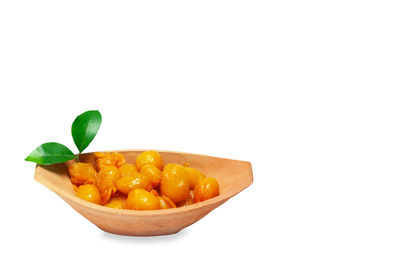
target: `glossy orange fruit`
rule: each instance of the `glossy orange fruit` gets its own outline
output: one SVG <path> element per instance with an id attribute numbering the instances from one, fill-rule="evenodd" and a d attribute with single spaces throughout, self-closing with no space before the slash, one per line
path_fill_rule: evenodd
<path id="1" fill-rule="evenodd" d="M 99 171 L 100 171 L 103 166 L 114 166 L 118 168 L 125 164 L 125 159 L 123 155 L 119 153 L 113 152 L 115 153 L 109 153 L 95 152 L 94 154 L 96 158 L 96 170 Z"/>
<path id="2" fill-rule="evenodd" d="M 96 182 L 96 171 L 92 165 L 88 163 L 76 162 L 75 162 L 68 167 L 68 171 L 71 178 L 71 183 L 77 186 L 79 186 L 85 184 L 95 184 Z"/>
<path id="3" fill-rule="evenodd" d="M 123 209 L 125 205 L 125 197 L 119 196 L 115 197 L 112 197 L 104 206 L 117 209 Z"/>
<path id="4" fill-rule="evenodd" d="M 168 164 L 164 169 L 162 173 L 162 177 L 160 186 L 161 194 L 166 196 L 170 199 L 175 203 L 183 201 L 189 196 L 190 187 L 189 178 L 186 170 L 183 166 L 175 164 Z"/>
<path id="5" fill-rule="evenodd" d="M 148 177 L 138 172 L 134 172 L 132 175 L 126 176 L 121 178 L 116 181 L 116 185 L 119 191 L 120 191 L 124 194 L 127 195 L 133 190 L 139 188 L 147 190 L 151 190 L 151 186 L 150 181 Z"/>
<path id="6" fill-rule="evenodd" d="M 101 203 L 101 199 L 99 191 L 95 185 L 91 184 L 86 184 L 78 187 L 76 192 L 76 196 L 85 200 L 96 204 L 100 204 Z"/>
<path id="7" fill-rule="evenodd" d="M 196 184 L 199 179 L 203 179 L 207 176 L 198 170 L 194 168 L 190 167 L 185 167 L 185 168 L 188 173 L 190 184 L 190 189 L 194 189 L 195 184 Z"/>
<path id="8" fill-rule="evenodd" d="M 163 168 L 164 164 L 160 154 L 158 152 L 154 151 L 146 151 L 142 153 L 136 158 L 136 166 L 139 172 L 141 170 L 144 165 L 149 164 L 156 166 L 158 169 L 163 170 Z"/>
<path id="9" fill-rule="evenodd" d="M 136 166 L 132 164 L 123 164 L 119 169 L 121 178 L 124 177 L 133 175 L 133 173 L 137 172 Z"/>
<path id="10" fill-rule="evenodd" d="M 116 182 L 120 177 L 120 174 L 118 169 L 114 166 L 103 166 L 99 172 L 98 171 L 97 180 L 97 185 L 98 189 L 99 189 L 103 204 L 107 202 L 115 193 L 117 189 Z"/>
<path id="11" fill-rule="evenodd" d="M 138 210 L 155 210 L 160 208 L 159 200 L 156 197 L 146 190 L 142 189 L 138 188 L 140 189 L 135 189 L 130 192 L 129 192 L 128 196 L 126 200 L 126 207 L 127 209 Z"/>
<path id="12" fill-rule="evenodd" d="M 207 178 L 198 180 L 196 184 L 193 193 L 194 191 L 194 200 L 195 202 L 199 202 L 215 197 L 219 195 L 219 185 L 218 181 L 214 178 L 210 177 Z"/>
<path id="13" fill-rule="evenodd" d="M 159 199 L 160 209 L 163 209 L 176 208 L 176 206 L 174 202 L 167 197 L 165 196 L 157 196 L 158 201 Z"/>
<path id="14" fill-rule="evenodd" d="M 140 171 L 140 173 L 148 177 L 150 181 L 152 187 L 158 187 L 161 181 L 162 175 L 162 171 L 158 168 L 155 166 L 151 164 L 145 164 Z"/>

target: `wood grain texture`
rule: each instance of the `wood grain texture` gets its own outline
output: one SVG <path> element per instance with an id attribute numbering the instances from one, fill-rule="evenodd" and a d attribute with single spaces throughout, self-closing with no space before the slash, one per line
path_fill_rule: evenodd
<path id="1" fill-rule="evenodd" d="M 79 213 L 100 228 L 105 231 L 116 234 L 138 236 L 146 236 L 163 235 L 176 233 L 200 219 L 251 184 L 253 180 L 252 169 L 250 162 L 227 159 L 201 155 L 177 152 L 159 151 L 165 163 L 176 163 L 180 164 L 187 163 L 209 176 L 217 179 L 220 185 L 220 195 L 214 198 L 188 206 L 172 209 L 145 211 L 113 209 L 91 203 L 76 197 L 67 172 L 67 165 L 72 162 L 47 166 L 37 165 L 35 172 L 35 180 L 57 194 Z M 121 151 L 115 151 L 121 153 L 125 156 L 127 163 L 134 163 L 136 158 L 143 150 L 125 150 Z M 94 163 L 95 159 L 93 153 L 81 154 L 80 161 Z"/>

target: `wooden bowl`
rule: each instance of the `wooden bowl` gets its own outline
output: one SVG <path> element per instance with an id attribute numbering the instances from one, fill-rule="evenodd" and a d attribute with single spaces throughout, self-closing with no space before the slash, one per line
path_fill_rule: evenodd
<path id="1" fill-rule="evenodd" d="M 188 162 L 190 166 L 200 170 L 208 176 L 215 177 L 218 181 L 220 185 L 220 195 L 214 198 L 188 206 L 171 209 L 144 211 L 114 209 L 91 203 L 76 196 L 67 171 L 67 164 L 59 164 L 47 166 L 36 165 L 35 180 L 57 194 L 79 213 L 103 230 L 110 233 L 135 236 L 150 236 L 172 234 L 177 232 L 201 219 L 211 211 L 250 185 L 253 181 L 252 172 L 252 168 L 250 162 L 226 159 L 202 155 L 176 152 L 160 151 L 165 164 L 170 163 L 182 164 Z M 144 150 L 125 150 L 123 151 L 117 151 L 124 155 L 128 163 L 134 163 L 136 158 Z M 80 161 L 94 163 L 95 159 L 93 153 L 81 154 Z"/>

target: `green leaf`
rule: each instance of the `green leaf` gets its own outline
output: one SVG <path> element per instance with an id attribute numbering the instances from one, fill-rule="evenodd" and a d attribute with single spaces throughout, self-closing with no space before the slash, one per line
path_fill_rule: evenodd
<path id="1" fill-rule="evenodd" d="M 78 149 L 80 153 L 89 145 L 96 135 L 100 127 L 102 121 L 102 117 L 99 111 L 95 110 L 89 111 L 83 113 L 77 117 L 74 121 L 72 125 L 71 131 L 75 144 Z"/>
<path id="2" fill-rule="evenodd" d="M 34 162 L 38 164 L 47 165 L 65 162 L 72 159 L 76 158 L 72 151 L 65 146 L 59 143 L 53 142 L 49 142 L 41 145 L 34 150 L 24 161 L 29 161 Z"/>

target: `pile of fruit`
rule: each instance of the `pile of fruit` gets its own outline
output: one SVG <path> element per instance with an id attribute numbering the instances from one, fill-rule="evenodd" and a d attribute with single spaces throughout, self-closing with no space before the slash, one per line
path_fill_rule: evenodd
<path id="1" fill-rule="evenodd" d="M 208 177 L 198 170 L 191 167 L 187 164 L 183 165 L 174 164 L 170 163 L 165 166 L 160 154 L 155 151 L 147 151 L 140 154 L 136 159 L 135 164 L 131 164 L 127 163 L 123 155 L 119 153 L 95 153 L 96 161 L 95 167 L 91 163 L 75 162 L 68 167 L 68 171 L 77 196 L 90 202 L 108 207 L 119 209 L 144 210 L 152 210 L 173 208 L 185 206 L 206 200 L 219 195 L 219 186 L 218 181 L 214 178 Z"/>

